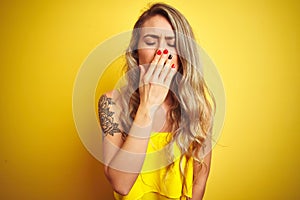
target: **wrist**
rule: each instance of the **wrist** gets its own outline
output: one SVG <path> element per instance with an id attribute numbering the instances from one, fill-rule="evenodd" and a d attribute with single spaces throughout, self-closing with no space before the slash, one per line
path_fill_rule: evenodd
<path id="1" fill-rule="evenodd" d="M 135 118 L 135 120 L 134 120 L 137 125 L 142 126 L 150 126 L 148 125 L 152 124 L 153 112 L 151 111 L 151 107 L 145 105 L 144 107 L 144 105 L 140 105 L 138 108 Z"/>
<path id="2" fill-rule="evenodd" d="M 140 104 L 137 111 L 134 121 L 135 121 L 137 125 L 143 126 L 147 126 L 152 125 L 153 120 L 156 112 L 159 107 L 158 105 L 154 105 Z"/>
<path id="3" fill-rule="evenodd" d="M 129 135 L 132 137 L 140 139 L 148 139 L 151 133 L 152 127 L 152 122 L 153 116 L 151 113 L 151 109 L 150 107 L 142 106 L 140 105 L 135 116 Z"/>
<path id="4" fill-rule="evenodd" d="M 141 103 L 138 108 L 138 112 L 140 111 L 141 114 L 150 116 L 152 118 L 157 110 L 158 110 L 159 106 L 160 105 L 153 105 L 145 103 Z"/>

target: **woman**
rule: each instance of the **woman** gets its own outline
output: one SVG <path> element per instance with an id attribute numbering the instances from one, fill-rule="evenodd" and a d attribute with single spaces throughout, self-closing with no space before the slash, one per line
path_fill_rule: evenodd
<path id="1" fill-rule="evenodd" d="M 127 85 L 122 89 L 109 92 L 101 96 L 99 103 L 99 116 L 103 134 L 105 173 L 114 190 L 115 199 L 202 199 L 209 173 L 211 158 L 210 143 L 208 138 L 212 128 L 214 105 L 213 97 L 207 88 L 199 68 L 200 64 L 197 46 L 193 41 L 194 37 L 191 27 L 185 18 L 180 12 L 168 5 L 159 3 L 153 5 L 140 16 L 134 27 L 131 40 L 126 53 L 126 75 Z M 205 148 L 206 153 L 202 153 Z"/>

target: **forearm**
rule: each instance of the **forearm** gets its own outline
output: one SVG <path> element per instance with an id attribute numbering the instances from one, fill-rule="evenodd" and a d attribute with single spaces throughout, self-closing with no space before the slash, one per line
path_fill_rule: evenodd
<path id="1" fill-rule="evenodd" d="M 146 151 L 147 151 L 148 143 L 152 128 L 152 119 L 151 115 L 150 110 L 144 107 L 139 107 L 135 118 L 132 126 L 125 141 L 122 146 L 115 154 L 108 165 L 106 174 L 113 186 L 115 191 L 123 195 L 127 194 L 130 190 L 136 180 L 142 168 L 144 162 Z"/>
<path id="2" fill-rule="evenodd" d="M 192 198 L 189 200 L 202 200 L 204 195 L 206 186 L 206 183 L 207 177 L 205 181 L 204 179 L 202 184 L 197 183 L 199 184 L 194 184 L 193 187 Z"/>
<path id="3" fill-rule="evenodd" d="M 201 164 L 195 161 L 194 162 L 194 179 L 193 183 L 192 196 L 191 200 L 202 200 L 205 192 L 207 180 L 209 175 L 211 162 L 212 152 L 210 151 L 204 158 L 203 163 Z"/>

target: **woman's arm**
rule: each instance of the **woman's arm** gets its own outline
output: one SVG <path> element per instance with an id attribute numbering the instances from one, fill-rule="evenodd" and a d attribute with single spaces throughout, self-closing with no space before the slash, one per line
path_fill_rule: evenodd
<path id="1" fill-rule="evenodd" d="M 209 175 L 210 169 L 211 159 L 212 155 L 212 151 L 210 151 L 204 158 L 203 162 L 205 162 L 202 165 L 196 161 L 194 161 L 193 174 L 197 174 L 197 177 L 194 176 L 194 179 L 192 192 L 192 196 L 191 200 L 202 200 L 203 197 L 205 192 L 206 184 Z"/>
<path id="2" fill-rule="evenodd" d="M 147 71 L 144 66 L 140 65 L 140 81 L 139 85 L 140 103 L 131 128 L 124 142 L 122 139 L 122 135 L 117 123 L 118 119 L 118 114 L 120 110 L 117 106 L 118 103 L 114 103 L 112 96 L 102 96 L 100 100 L 100 120 L 101 126 L 104 131 L 104 140 L 103 144 L 104 152 L 105 174 L 112 185 L 115 191 L 122 195 L 127 195 L 135 182 L 142 168 L 153 123 L 153 117 L 157 109 L 164 101 L 168 93 L 170 84 L 176 72 L 175 68 L 171 68 L 171 61 L 172 57 L 168 57 L 168 54 L 156 54 Z"/>
<path id="3" fill-rule="evenodd" d="M 134 183 L 142 167 L 148 143 L 148 139 L 151 131 L 152 123 L 149 110 L 144 107 L 139 107 L 133 123 L 134 125 L 131 129 L 125 141 L 123 140 L 118 121 L 119 108 L 116 105 L 112 93 L 107 93 L 100 98 L 99 106 L 100 108 L 100 120 L 101 126 L 104 132 L 103 149 L 105 167 L 104 168 L 106 176 L 112 185 L 114 190 L 121 195 L 127 195 Z"/>

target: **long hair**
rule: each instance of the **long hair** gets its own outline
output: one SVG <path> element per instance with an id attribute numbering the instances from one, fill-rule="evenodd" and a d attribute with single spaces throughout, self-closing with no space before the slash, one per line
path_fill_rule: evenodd
<path id="1" fill-rule="evenodd" d="M 153 5 L 141 15 L 135 24 L 129 46 L 126 52 L 126 63 L 125 68 L 127 85 L 125 89 L 122 93 L 121 103 L 124 109 L 122 110 L 120 120 L 121 126 L 125 134 L 129 132 L 132 122 L 135 117 L 140 101 L 139 92 L 138 90 L 140 73 L 138 68 L 139 60 L 137 52 L 138 48 L 138 43 L 140 35 L 140 29 L 145 21 L 156 15 L 160 15 L 166 18 L 171 25 L 175 34 L 176 48 L 179 58 L 178 72 L 174 77 L 171 83 L 169 95 L 170 94 L 173 102 L 167 114 L 167 120 L 170 126 L 172 136 L 169 145 L 170 158 L 173 156 L 171 149 L 173 144 L 176 143 L 181 151 L 181 160 L 184 155 L 188 158 L 192 157 L 196 161 L 202 164 L 202 159 L 200 155 L 200 150 L 208 136 L 212 130 L 215 105 L 214 97 L 210 92 L 205 82 L 201 71 L 199 70 L 201 65 L 197 45 L 194 41 L 195 37 L 191 27 L 187 20 L 179 11 L 168 5 L 159 3 Z M 184 169 L 180 169 L 182 174 L 184 174 Z"/>

